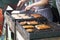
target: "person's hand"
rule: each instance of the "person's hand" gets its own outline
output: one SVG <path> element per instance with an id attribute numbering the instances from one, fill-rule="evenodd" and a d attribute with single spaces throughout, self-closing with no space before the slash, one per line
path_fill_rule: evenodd
<path id="1" fill-rule="evenodd" d="M 26 5 L 25 11 L 30 10 L 35 11 L 35 8 L 31 5 L 27 6 Z"/>
<path id="2" fill-rule="evenodd" d="M 25 10 L 29 10 L 33 7 L 30 5 L 28 6 L 26 6 Z"/>

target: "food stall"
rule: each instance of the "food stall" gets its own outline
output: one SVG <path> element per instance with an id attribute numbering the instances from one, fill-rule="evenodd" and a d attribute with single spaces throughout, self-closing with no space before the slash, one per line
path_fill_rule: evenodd
<path id="1" fill-rule="evenodd" d="M 20 38 L 19 38 L 20 37 L 18 34 L 20 34 L 22 38 L 22 40 L 39 40 L 39 39 L 43 39 L 43 38 L 59 37 L 60 36 L 60 26 L 55 23 L 52 22 L 49 22 L 46 18 L 41 15 L 38 14 L 35 14 L 36 13 L 31 11 L 31 10 L 27 11 L 26 12 L 23 10 L 21 11 L 20 10 L 6 11 L 5 18 L 6 18 L 6 21 L 8 26 L 8 24 L 12 32 L 14 33 L 14 40 L 17 40 L 18 39 L 19 40 Z M 16 13 L 16 12 L 18 12 Z M 19 37 L 18 36 L 19 36 Z"/>

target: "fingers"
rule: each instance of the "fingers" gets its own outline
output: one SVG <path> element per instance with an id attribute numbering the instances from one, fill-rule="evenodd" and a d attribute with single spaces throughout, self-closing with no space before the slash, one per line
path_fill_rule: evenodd
<path id="1" fill-rule="evenodd" d="M 30 10 L 35 11 L 35 8 L 30 6 L 27 6 L 25 9 L 25 11 Z"/>
<path id="2" fill-rule="evenodd" d="M 25 10 L 30 10 L 32 8 L 30 4 L 29 6 L 26 6 Z"/>
<path id="3" fill-rule="evenodd" d="M 25 8 L 26 11 L 31 9 L 29 8 Z"/>

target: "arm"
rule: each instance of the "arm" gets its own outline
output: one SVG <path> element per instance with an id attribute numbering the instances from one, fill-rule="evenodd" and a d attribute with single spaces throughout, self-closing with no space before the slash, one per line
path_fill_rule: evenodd
<path id="1" fill-rule="evenodd" d="M 17 7 L 23 5 L 25 2 L 25 0 L 19 0 L 18 5 L 17 3 Z"/>
<path id="2" fill-rule="evenodd" d="M 24 4 L 26 1 L 27 0 L 19 0 L 18 4 L 17 5 L 17 9 L 16 7 L 17 11 L 19 9 L 21 9 L 21 8 Z"/>
<path id="3" fill-rule="evenodd" d="M 43 6 L 48 4 L 48 0 L 40 0 L 40 1 L 32 4 L 31 6 Z"/>
<path id="4" fill-rule="evenodd" d="M 28 10 L 35 6 L 43 6 L 48 4 L 48 0 L 40 0 L 40 1 L 27 6 L 25 9 Z"/>

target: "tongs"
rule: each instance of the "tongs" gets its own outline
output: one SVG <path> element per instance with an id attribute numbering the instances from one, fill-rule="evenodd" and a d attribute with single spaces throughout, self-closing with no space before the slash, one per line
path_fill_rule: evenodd
<path id="1" fill-rule="evenodd" d="M 21 10 L 20 13 L 24 13 L 29 14 L 33 13 L 34 11 L 33 12 L 30 8 L 30 10 Z"/>
<path id="2" fill-rule="evenodd" d="M 30 14 L 35 12 L 31 10 L 26 10 L 28 11 L 24 10 L 15 10 L 10 13 L 16 14 L 14 13 L 19 14 L 25 14 L 23 13 L 27 14 Z"/>

